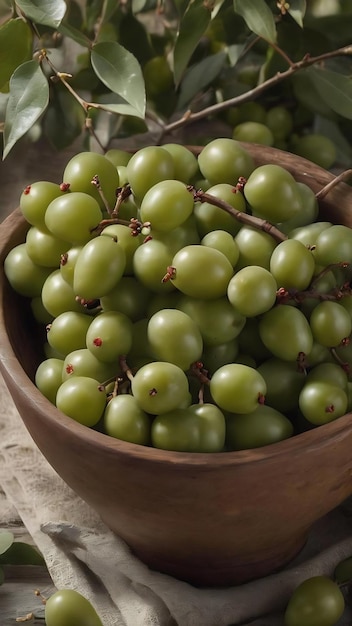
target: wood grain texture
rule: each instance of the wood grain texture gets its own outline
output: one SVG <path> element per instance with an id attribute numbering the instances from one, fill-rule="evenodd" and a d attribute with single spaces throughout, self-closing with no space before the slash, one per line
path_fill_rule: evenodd
<path id="1" fill-rule="evenodd" d="M 5 580 L 3 585 L 0 586 L 0 604 L 1 626 L 14 626 L 16 619 L 27 614 L 33 613 L 38 619 L 29 623 L 45 626 L 45 622 L 43 621 L 44 609 L 40 599 L 35 596 L 35 590 L 40 590 L 44 597 L 48 597 L 56 591 L 46 566 L 12 565 L 4 567 Z M 16 524 L 15 526 L 7 525 L 6 529 L 12 531 L 16 541 L 20 541 L 33 545 L 33 540 L 23 525 Z"/>

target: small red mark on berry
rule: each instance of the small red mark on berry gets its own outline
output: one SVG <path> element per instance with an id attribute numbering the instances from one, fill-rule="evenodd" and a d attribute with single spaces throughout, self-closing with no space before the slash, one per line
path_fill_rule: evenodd
<path id="1" fill-rule="evenodd" d="M 67 364 L 66 368 L 65 369 L 66 373 L 68 374 L 72 374 L 74 370 L 74 368 L 72 364 Z"/>
<path id="2" fill-rule="evenodd" d="M 60 265 L 63 266 L 67 264 L 68 260 L 68 254 L 67 252 L 63 254 L 62 254 L 60 258 Z"/>
<path id="3" fill-rule="evenodd" d="M 259 393 L 258 396 L 258 402 L 260 405 L 264 405 L 265 403 L 265 395 L 261 393 Z"/>
<path id="4" fill-rule="evenodd" d="M 24 192 L 23 190 L 24 195 L 28 195 L 30 193 L 31 189 L 31 185 L 29 185 L 25 187 Z"/>
<path id="5" fill-rule="evenodd" d="M 59 187 L 62 192 L 66 192 L 68 191 L 70 187 L 70 183 L 68 183 L 62 182 Z"/>
<path id="6" fill-rule="evenodd" d="M 100 337 L 96 337 L 93 341 L 93 343 L 96 347 L 100 347 L 101 346 L 103 342 L 101 338 Z"/>

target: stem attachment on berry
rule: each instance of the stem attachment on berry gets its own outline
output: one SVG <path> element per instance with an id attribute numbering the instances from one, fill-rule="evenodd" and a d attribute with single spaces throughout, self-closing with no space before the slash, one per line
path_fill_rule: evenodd
<path id="1" fill-rule="evenodd" d="M 119 364 L 122 371 L 126 376 L 129 380 L 131 383 L 134 377 L 132 371 L 128 365 L 126 360 L 126 356 L 122 355 L 119 359 Z"/>
<path id="2" fill-rule="evenodd" d="M 116 203 L 114 208 L 110 215 L 113 217 L 117 217 L 119 212 L 120 207 L 124 200 L 126 200 L 132 193 L 131 188 L 129 184 L 127 184 L 122 187 L 119 187 L 116 191 Z"/>
<path id="3" fill-rule="evenodd" d="M 330 348 L 330 352 L 334 359 L 341 367 L 346 373 L 348 375 L 350 372 L 350 364 L 347 362 L 343 361 L 343 360 L 337 353 L 335 348 Z"/>
<path id="4" fill-rule="evenodd" d="M 198 361 L 191 364 L 190 371 L 203 385 L 209 385 L 210 383 L 210 378 L 208 372 L 204 367 L 203 363 Z"/>
<path id="5" fill-rule="evenodd" d="M 165 283 L 174 278 L 175 278 L 176 274 L 176 268 L 173 266 L 169 266 L 167 267 L 167 271 L 166 273 L 162 279 L 161 283 Z"/>
<path id="6" fill-rule="evenodd" d="M 296 362 L 297 362 L 297 367 L 299 372 L 306 374 L 307 374 L 307 363 L 306 354 L 303 352 L 299 352 Z"/>

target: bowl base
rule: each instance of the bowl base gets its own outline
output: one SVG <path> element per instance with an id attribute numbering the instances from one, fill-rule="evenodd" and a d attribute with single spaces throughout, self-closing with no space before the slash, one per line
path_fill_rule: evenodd
<path id="1" fill-rule="evenodd" d="M 188 583 L 196 587 L 210 587 L 215 588 L 235 586 L 276 573 L 289 564 L 303 549 L 307 541 L 309 530 L 304 533 L 294 537 L 279 546 L 271 547 L 262 551 L 257 551 L 253 554 L 237 556 L 234 550 L 231 554 L 230 546 L 226 558 L 200 559 L 193 558 L 191 562 L 189 558 L 183 559 L 173 554 L 173 558 L 169 558 L 164 554 L 156 554 L 140 546 L 136 548 L 130 545 L 132 553 L 151 569 Z"/>

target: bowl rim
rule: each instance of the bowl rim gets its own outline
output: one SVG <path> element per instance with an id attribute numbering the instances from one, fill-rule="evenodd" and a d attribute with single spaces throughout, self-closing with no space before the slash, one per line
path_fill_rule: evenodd
<path id="1" fill-rule="evenodd" d="M 123 441 L 84 425 L 61 413 L 39 390 L 23 368 L 15 353 L 6 331 L 4 315 L 3 288 L 0 288 L 0 372 L 16 406 L 18 401 L 10 389 L 18 388 L 21 395 L 25 395 L 42 416 L 58 428 L 62 428 L 83 443 L 96 446 L 106 451 L 136 460 L 179 466 L 207 471 L 246 464 L 284 456 L 301 455 L 315 447 L 329 446 L 352 434 L 352 411 L 326 424 L 315 427 L 281 441 L 260 447 L 242 450 L 213 453 L 181 452 L 158 449 L 153 447 Z M 335 177 L 331 173 L 305 159 L 276 148 L 270 148 L 269 152 L 279 158 L 289 155 L 302 169 L 300 176 L 310 180 L 314 179 L 317 189 L 331 181 Z M 9 245 L 11 237 L 18 228 L 25 229 L 27 223 L 18 206 L 0 224 L 0 253 L 1 263 L 0 286 L 2 281 L 8 282 L 3 270 L 4 250 Z M 255 144 L 240 143 L 253 154 L 269 147 Z M 332 190 L 332 197 L 348 191 L 352 195 L 352 188 L 344 183 L 339 183 L 337 194 Z M 201 147 L 191 147 L 198 152 Z"/>

